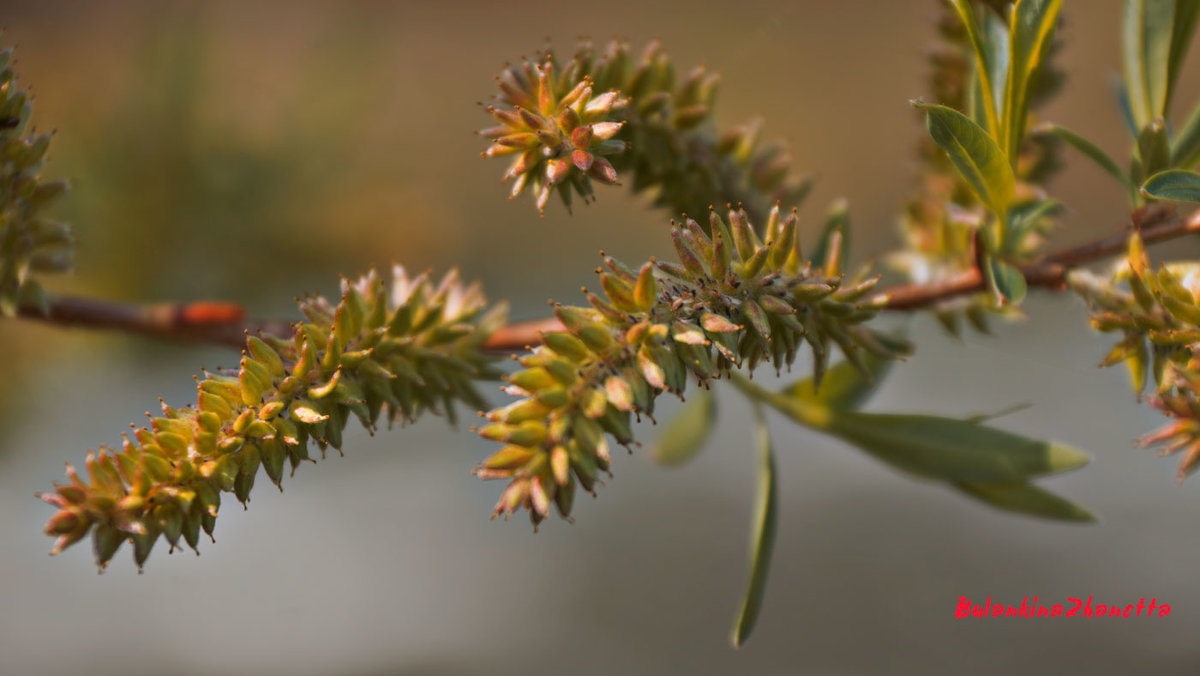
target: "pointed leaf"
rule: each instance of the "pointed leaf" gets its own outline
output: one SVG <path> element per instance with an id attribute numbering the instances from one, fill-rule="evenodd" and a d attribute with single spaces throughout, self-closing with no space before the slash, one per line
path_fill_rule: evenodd
<path id="1" fill-rule="evenodd" d="M 1136 181 L 1140 181 L 1168 168 L 1170 156 L 1166 127 L 1162 118 L 1157 118 L 1143 128 L 1137 139 L 1138 158 L 1140 163 L 1141 175 L 1132 177 Z"/>
<path id="2" fill-rule="evenodd" d="M 1106 153 L 1087 139 L 1068 129 L 1051 123 L 1038 126 L 1038 132 L 1051 135 L 1061 140 L 1079 152 L 1093 161 L 1102 169 L 1119 182 L 1132 195 L 1134 194 L 1133 185 L 1127 173 Z"/>
<path id="3" fill-rule="evenodd" d="M 968 416 L 965 420 L 974 424 L 979 424 L 1005 416 L 1030 408 L 1032 405 L 1027 402 L 1021 402 L 996 411 L 978 413 Z"/>
<path id="4" fill-rule="evenodd" d="M 1200 0 L 1176 0 L 1175 7 L 1175 12 L 1172 24 L 1172 36 L 1167 68 L 1167 89 L 1162 114 L 1165 116 L 1171 103 L 1182 66 L 1200 18 Z"/>
<path id="5" fill-rule="evenodd" d="M 837 411 L 830 418 L 830 432 L 896 468 L 924 477 L 949 481 L 995 483 L 1011 482 L 1077 468 L 1089 462 L 1088 456 L 1068 446 L 1024 437 L 969 421 L 927 415 L 873 414 Z"/>
<path id="6" fill-rule="evenodd" d="M 1133 108 L 1133 104 L 1130 98 L 1128 85 L 1125 81 L 1118 77 L 1113 79 L 1114 93 L 1122 121 L 1131 137 L 1136 138 L 1140 130 L 1135 119 Z"/>
<path id="7" fill-rule="evenodd" d="M 1164 115 L 1170 87 L 1172 42 L 1176 0 L 1126 0 L 1122 32 L 1122 43 L 1124 70 L 1132 112 L 1138 128 L 1142 129 L 1154 119 Z"/>
<path id="8" fill-rule="evenodd" d="M 1142 195 L 1157 199 L 1176 201 L 1200 203 L 1200 173 L 1190 171 L 1173 169 L 1159 173 L 1149 178 L 1141 188 Z"/>
<path id="9" fill-rule="evenodd" d="M 775 463 L 769 430 L 761 407 L 755 405 L 756 419 L 756 433 L 760 464 L 755 511 L 752 524 L 752 538 L 750 550 L 750 572 L 744 597 L 733 630 L 732 641 L 735 648 L 741 647 L 753 629 L 762 604 L 777 527 L 777 488 L 775 476 Z"/>
<path id="10" fill-rule="evenodd" d="M 1031 88 L 1039 70 L 1049 53 L 1063 0 L 1018 0 L 1011 11 L 1010 42 L 1010 69 L 1005 91 L 1005 101 L 1003 125 L 1005 132 L 1005 149 L 1010 160 L 1015 166 L 1024 134 L 1028 112 Z"/>
<path id="11" fill-rule="evenodd" d="M 664 429 L 651 456 L 657 464 L 665 466 L 679 466 L 691 460 L 704 446 L 713 428 L 716 416 L 716 402 L 710 390 L 698 389 Z"/>
<path id="12" fill-rule="evenodd" d="M 1055 200 L 1041 200 L 1024 202 L 1014 205 L 1008 213 L 1007 238 L 1009 253 L 1016 253 L 1026 233 L 1034 231 L 1042 220 L 1054 215 L 1061 210 L 1062 204 Z"/>
<path id="13" fill-rule="evenodd" d="M 1194 169 L 1200 162 L 1200 103 L 1194 109 L 1182 127 L 1177 131 L 1172 148 L 1171 163 L 1172 168 Z"/>
<path id="14" fill-rule="evenodd" d="M 1024 298 L 1027 292 L 1027 285 L 1023 275 L 1018 268 L 994 257 L 989 257 L 986 262 L 988 270 L 988 281 L 993 284 L 994 291 L 1000 295 L 1004 302 L 1015 305 L 1020 303 Z"/>
<path id="15" fill-rule="evenodd" d="M 980 501 L 1002 510 L 1054 520 L 1083 523 L 1095 522 L 1096 518 L 1090 511 L 1051 492 L 1027 482 L 1017 482 L 993 484 L 985 483 L 970 483 L 962 482 L 953 485 L 965 494 Z"/>
<path id="16" fill-rule="evenodd" d="M 964 115 L 948 107 L 918 102 L 913 103 L 918 108 L 926 111 L 928 130 L 936 144 L 944 151 L 976 195 L 993 213 L 1003 214 L 1014 199 L 1015 181 L 1012 169 L 996 141 L 974 122 Z"/>
<path id="17" fill-rule="evenodd" d="M 1006 483 L 1078 468 L 1091 461 L 1086 454 L 1063 444 L 1033 439 L 965 420 L 918 414 L 872 414 L 835 410 L 772 392 L 735 372 L 730 374 L 730 382 L 750 398 L 768 405 L 804 426 L 835 436 L 860 448 L 888 464 L 918 476 L 947 481 L 981 483 Z"/>
<path id="18" fill-rule="evenodd" d="M 1000 124 L 997 112 L 999 106 L 993 74 L 995 70 L 992 56 L 983 42 L 971 3 L 966 0 L 949 0 L 965 29 L 976 59 L 975 75 L 981 91 L 981 98 L 988 104 L 984 106 L 984 118 L 986 128 L 993 137 L 998 137 L 1000 133 Z"/>
<path id="19" fill-rule="evenodd" d="M 1009 75 L 1011 50 L 1009 28 L 1006 21 L 995 12 L 984 11 L 984 27 L 985 45 L 988 55 L 993 91 L 994 104 L 997 117 L 997 126 L 992 138 L 998 138 L 1002 135 L 1000 117 L 1003 112 L 1007 81 Z"/>

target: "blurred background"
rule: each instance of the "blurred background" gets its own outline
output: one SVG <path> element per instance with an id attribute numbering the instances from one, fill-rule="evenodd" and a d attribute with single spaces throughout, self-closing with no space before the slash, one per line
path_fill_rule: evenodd
<path id="1" fill-rule="evenodd" d="M 1099 526 L 1063 526 L 1008 516 L 896 474 L 856 451 L 773 418 L 782 491 L 780 531 L 765 608 L 749 645 L 735 653 L 727 638 L 743 585 L 755 465 L 746 405 L 722 389 L 719 431 L 704 454 L 683 469 L 661 470 L 640 454 L 615 458 L 614 479 L 576 507 L 577 523 L 549 522 L 535 536 L 525 521 L 487 521 L 502 484 L 482 484 L 469 473 L 492 446 L 438 418 L 374 437 L 350 431 L 345 456 L 302 468 L 280 494 L 262 482 L 245 514 L 230 500 L 202 557 L 157 549 L 140 577 L 125 553 L 99 578 L 85 544 L 49 560 L 42 525 L 52 511 L 33 497 L 93 446 L 118 443 L 121 429 L 158 404 L 193 402 L 198 368 L 236 364 L 231 351 L 0 321 L 0 673 L 279 674 L 669 673 L 778 674 L 1089 672 L 1197 673 L 1200 551 L 1200 482 L 1175 485 L 1175 465 L 1131 444 L 1160 419 L 1133 401 L 1123 371 L 1095 369 L 1109 342 L 1088 330 L 1081 302 L 1039 294 L 1028 303 L 1029 320 L 959 342 L 944 336 L 927 316 L 910 322 L 920 352 L 890 378 L 868 408 L 962 415 L 1032 403 L 996 424 L 1021 433 L 1058 438 L 1095 454 L 1092 466 L 1046 484 L 1101 514 Z M 660 39 L 681 70 L 700 62 L 724 74 L 717 118 L 726 126 L 764 114 L 766 138 L 786 138 L 798 168 L 821 177 L 803 212 L 813 233 L 831 199 L 850 199 L 859 262 L 897 246 L 896 214 L 916 178 L 915 146 L 924 129 L 906 102 L 922 93 L 936 1 L 559 2 L 31 2 L 0 2 L 6 44 L 18 44 L 18 76 L 34 88 L 37 127 L 57 129 L 47 173 L 75 182 L 61 215 L 77 226 L 76 274 L 48 281 L 51 289 L 135 301 L 225 299 L 243 302 L 254 316 L 292 318 L 297 293 L 335 293 L 338 277 L 397 262 L 416 269 L 459 266 L 522 319 L 543 316 L 547 297 L 575 303 L 601 248 L 629 262 L 671 253 L 664 215 L 615 187 L 570 217 L 555 203 L 540 220 L 530 200 L 506 201 L 501 162 L 482 161 L 475 130 L 489 122 L 476 103 L 492 95 L 494 71 L 551 40 L 567 50 L 578 36 Z M 1068 1 L 1061 62 L 1072 78 L 1048 115 L 1124 158 L 1128 149 L 1109 86 L 1118 66 L 1119 0 Z M 954 620 L 956 596 L 1007 603 L 1038 595 L 1048 606 L 1074 596 L 1123 605 L 1154 597 L 1174 608 L 1166 619 Z M 1072 208 L 1056 241 L 1077 242 L 1121 227 L 1125 202 L 1099 170 L 1070 155 L 1053 192 Z M 1186 105 L 1200 96 L 1200 64 L 1193 53 L 1177 101 Z M 1155 255 L 1200 256 L 1195 243 L 1171 243 Z M 657 435 L 648 423 L 637 430 L 643 442 Z"/>

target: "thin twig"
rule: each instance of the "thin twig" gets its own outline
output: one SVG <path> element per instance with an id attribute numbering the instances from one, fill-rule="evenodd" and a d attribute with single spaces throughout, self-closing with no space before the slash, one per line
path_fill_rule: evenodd
<path id="1" fill-rule="evenodd" d="M 1060 291 L 1065 287 L 1066 273 L 1075 267 L 1119 254 L 1127 250 L 1129 231 L 1136 229 L 1140 231 L 1143 241 L 1147 244 L 1173 239 L 1187 234 L 1200 232 L 1200 210 L 1183 219 L 1169 218 L 1170 211 L 1156 206 L 1141 209 L 1134 213 L 1128 230 L 1102 239 L 1048 254 L 1040 261 L 1020 268 L 1028 286 Z M 907 311 L 929 307 L 950 299 L 983 291 L 987 286 L 979 269 L 975 268 L 963 272 L 952 278 L 932 284 L 912 284 L 895 287 L 882 293 L 888 299 L 885 309 L 893 311 Z"/>
<path id="2" fill-rule="evenodd" d="M 197 342 L 240 348 L 244 346 L 246 332 L 286 337 L 292 335 L 291 324 L 279 321 L 246 321 L 241 306 L 222 302 L 174 303 L 135 305 L 80 297 L 58 296 L 49 300 L 49 314 L 43 315 L 33 308 L 21 308 L 20 317 L 66 327 L 116 330 L 159 338 Z M 1020 267 L 1028 286 L 1058 291 L 1064 290 L 1067 272 L 1076 267 L 1125 252 L 1129 230 L 1138 229 L 1145 243 L 1150 244 L 1200 232 L 1200 210 L 1184 218 L 1175 218 L 1169 207 L 1153 206 L 1134 211 L 1128 230 L 1102 239 L 1048 254 L 1041 261 Z M 901 285 L 882 292 L 887 301 L 884 310 L 909 311 L 930 307 L 957 297 L 982 292 L 987 286 L 978 269 L 972 269 L 937 283 Z M 495 332 L 483 345 L 490 352 L 513 352 L 541 342 L 541 333 L 563 329 L 562 325 L 553 317 L 508 325 Z"/>
<path id="3" fill-rule="evenodd" d="M 242 306 L 225 302 L 165 303 L 137 305 L 82 297 L 56 296 L 49 300 L 49 312 L 44 315 L 34 308 L 22 307 L 18 313 L 22 318 L 40 321 L 62 327 L 117 330 L 156 338 L 203 343 L 239 348 L 244 347 L 247 331 L 284 337 L 293 334 L 287 322 L 251 322 L 248 326 Z"/>

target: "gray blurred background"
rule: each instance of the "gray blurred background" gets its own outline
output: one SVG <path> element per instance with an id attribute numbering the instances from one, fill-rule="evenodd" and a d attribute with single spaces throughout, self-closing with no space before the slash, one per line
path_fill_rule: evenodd
<path id="1" fill-rule="evenodd" d="M 482 484 L 468 471 L 492 446 L 437 419 L 373 438 L 349 432 L 345 456 L 302 468 L 280 494 L 263 481 L 245 514 L 230 500 L 202 557 L 157 549 L 140 577 L 126 554 L 97 577 L 86 544 L 49 560 L 42 525 L 51 511 L 33 497 L 93 446 L 118 443 L 120 431 L 163 397 L 175 405 L 192 401 L 198 367 L 235 364 L 232 352 L 0 321 L 0 672 L 7 674 L 310 674 L 637 673 L 783 674 L 1087 672 L 1197 673 L 1200 481 L 1176 486 L 1174 465 L 1130 444 L 1160 419 L 1133 401 L 1123 371 L 1094 369 L 1109 343 L 1089 330 L 1079 301 L 1039 295 L 1028 302 L 1029 321 L 956 343 L 922 316 L 910 324 L 920 352 L 888 381 L 869 408 L 963 415 L 1030 401 L 1034 406 L 997 422 L 1009 430 L 1058 438 L 1094 453 L 1093 466 L 1046 483 L 1100 513 L 1102 524 L 1077 528 L 1011 517 L 901 476 L 853 450 L 773 418 L 782 490 L 780 533 L 765 608 L 747 648 L 733 652 L 726 637 L 742 590 L 755 467 L 746 406 L 728 390 L 720 390 L 721 426 L 706 453 L 684 469 L 660 470 L 641 454 L 616 458 L 612 481 L 577 506 L 577 524 L 550 521 L 535 536 L 525 521 L 487 521 L 502 484 Z M 5 43 L 18 43 L 19 76 L 34 87 L 38 128 L 58 128 L 48 174 L 71 177 L 76 187 L 62 213 L 78 226 L 77 272 L 51 289 L 141 301 L 216 298 L 244 301 L 255 316 L 292 317 L 294 294 L 335 291 L 337 276 L 399 261 L 413 268 L 459 266 L 497 298 L 512 299 L 515 319 L 541 317 L 546 297 L 577 302 L 600 248 L 629 261 L 671 254 L 663 215 L 615 188 L 569 217 L 556 204 L 539 220 L 530 200 L 506 201 L 501 163 L 477 159 L 483 144 L 471 132 L 489 122 L 474 103 L 491 95 L 497 68 L 551 39 L 565 49 L 580 35 L 661 40 L 683 70 L 699 62 L 724 74 L 718 116 L 726 126 L 762 113 L 766 138 L 786 138 L 798 167 L 821 177 L 803 212 L 812 232 L 830 199 L 845 196 L 852 205 L 858 261 L 896 246 L 896 212 L 913 185 L 921 126 L 906 102 L 922 93 L 935 1 L 629 2 L 590 3 L 4 2 Z M 1048 115 L 1124 158 L 1127 146 L 1108 86 L 1117 68 L 1118 0 L 1068 1 L 1063 62 L 1072 79 Z M 1174 607 L 1166 619 L 954 620 L 956 596 L 1007 602 L 1083 597 L 1122 605 L 1153 597 Z M 1056 241 L 1078 242 L 1121 226 L 1124 201 L 1100 171 L 1071 156 L 1053 192 L 1072 208 Z M 1200 64 L 1193 54 L 1178 99 L 1184 105 L 1200 95 Z M 1156 248 L 1155 255 L 1197 256 L 1193 243 Z"/>

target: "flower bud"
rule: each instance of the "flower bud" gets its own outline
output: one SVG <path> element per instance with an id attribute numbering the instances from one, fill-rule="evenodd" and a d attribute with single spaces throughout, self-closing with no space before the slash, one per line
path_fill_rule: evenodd
<path id="1" fill-rule="evenodd" d="M 604 183 L 611 184 L 617 183 L 618 179 L 617 173 L 611 164 L 604 157 L 594 157 L 593 163 L 587 173 L 591 177 Z"/>

